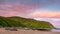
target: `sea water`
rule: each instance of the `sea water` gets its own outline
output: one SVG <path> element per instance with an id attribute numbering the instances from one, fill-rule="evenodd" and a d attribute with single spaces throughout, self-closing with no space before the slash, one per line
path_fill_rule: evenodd
<path id="1" fill-rule="evenodd" d="M 55 32 L 60 32 L 60 29 L 53 29 L 50 31 Z"/>

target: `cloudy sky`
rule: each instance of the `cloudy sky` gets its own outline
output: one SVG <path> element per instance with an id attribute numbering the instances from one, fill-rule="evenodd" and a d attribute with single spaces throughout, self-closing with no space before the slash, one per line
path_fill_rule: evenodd
<path id="1" fill-rule="evenodd" d="M 59 14 L 60 16 L 60 0 L 0 0 L 0 15 L 3 16 L 9 16 L 7 17 L 12 16 L 20 16 L 25 17 L 38 18 L 42 17 L 47 18 L 45 17 L 54 18 L 60 18 Z"/>
<path id="2" fill-rule="evenodd" d="M 0 16 L 10 17 L 11 16 L 18 16 L 32 18 L 46 18 L 44 19 L 48 18 L 56 18 L 57 21 L 60 21 L 59 20 L 60 18 L 60 0 L 0 0 Z M 59 22 L 57 22 L 57 25 L 59 23 Z M 48 19 L 49 21 L 51 20 L 49 19 Z M 54 24 L 56 24 L 55 22 Z M 58 18 L 59 18 L 59 19 L 58 19 Z M 55 19 L 54 19 L 54 20 L 55 20 Z"/>

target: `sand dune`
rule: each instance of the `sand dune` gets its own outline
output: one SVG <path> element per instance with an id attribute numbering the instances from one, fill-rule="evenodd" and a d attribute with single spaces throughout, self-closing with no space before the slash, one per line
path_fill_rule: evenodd
<path id="1" fill-rule="evenodd" d="M 34 30 L 30 30 L 18 29 L 18 31 L 13 31 L 5 30 L 4 28 L 0 28 L 0 34 L 60 34 L 60 32 L 53 32 L 41 31 Z"/>

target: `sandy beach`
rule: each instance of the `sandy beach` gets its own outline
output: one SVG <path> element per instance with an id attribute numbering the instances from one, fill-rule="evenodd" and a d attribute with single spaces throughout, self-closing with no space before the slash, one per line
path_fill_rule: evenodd
<path id="1" fill-rule="evenodd" d="M 5 30 L 4 28 L 0 28 L 0 34 L 60 34 L 60 32 L 56 32 L 44 31 L 40 31 L 34 30 L 30 30 L 18 29 L 18 31 L 13 31 Z"/>

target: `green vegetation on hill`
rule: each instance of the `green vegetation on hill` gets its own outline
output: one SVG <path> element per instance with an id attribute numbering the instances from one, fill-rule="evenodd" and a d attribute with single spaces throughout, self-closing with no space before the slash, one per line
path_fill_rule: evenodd
<path id="1" fill-rule="evenodd" d="M 5 17 L 1 17 L 0 15 L 0 27 L 20 27 L 22 24 L 19 22 L 14 21 L 9 19 Z"/>
<path id="2" fill-rule="evenodd" d="M 0 16 L 0 26 L 5 27 L 22 27 L 33 28 L 37 29 L 38 28 L 54 28 L 54 26 L 48 22 L 44 21 L 39 21 L 32 19 L 28 18 L 24 18 L 15 16 L 11 17 L 4 17 Z"/>
<path id="3" fill-rule="evenodd" d="M 24 18 L 15 16 L 11 17 L 7 17 L 10 18 L 12 20 L 22 23 L 24 25 L 26 26 L 24 27 L 31 28 L 54 28 L 53 25 L 48 22 L 44 21 L 39 21 L 32 19 L 28 18 Z"/>

